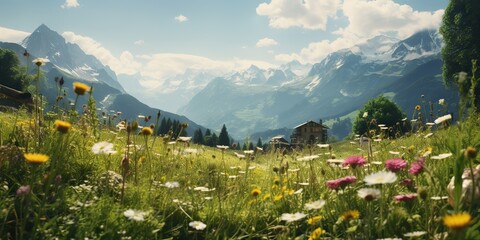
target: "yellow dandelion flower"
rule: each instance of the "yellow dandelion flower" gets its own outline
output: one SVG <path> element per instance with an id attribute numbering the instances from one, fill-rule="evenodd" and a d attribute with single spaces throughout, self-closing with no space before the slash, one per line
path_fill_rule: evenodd
<path id="1" fill-rule="evenodd" d="M 318 215 L 319 216 L 315 216 L 313 217 L 308 219 L 307 222 L 309 225 L 313 225 L 315 224 L 322 219 L 322 216 Z"/>
<path id="2" fill-rule="evenodd" d="M 278 185 L 272 185 L 272 190 L 274 190 L 278 189 Z"/>
<path id="3" fill-rule="evenodd" d="M 463 212 L 465 213 L 460 213 L 449 215 L 444 216 L 443 219 L 444 225 L 451 229 L 456 231 L 459 230 L 463 229 L 470 225 L 471 221 L 471 215 L 468 213 Z"/>
<path id="4" fill-rule="evenodd" d="M 57 131 L 61 132 L 62 133 L 67 133 L 71 127 L 71 124 L 65 121 L 58 120 L 57 119 L 54 123 L 55 126 Z"/>
<path id="5" fill-rule="evenodd" d="M 288 189 L 286 187 L 283 191 L 284 194 L 289 195 L 293 195 L 294 192 L 296 192 L 292 189 Z"/>
<path id="6" fill-rule="evenodd" d="M 280 183 L 280 181 L 278 177 L 276 176 L 274 180 L 274 184 L 277 185 L 281 184 Z"/>
<path id="7" fill-rule="evenodd" d="M 83 95 L 87 92 L 90 91 L 90 87 L 87 85 L 79 82 L 75 82 L 73 83 L 74 91 L 77 95 Z"/>
<path id="8" fill-rule="evenodd" d="M 308 239 L 309 240 L 315 240 L 320 239 L 320 238 L 325 232 L 324 230 L 320 228 L 317 228 L 313 231 L 312 231 Z"/>
<path id="9" fill-rule="evenodd" d="M 261 190 L 258 188 L 254 188 L 251 192 L 251 196 L 256 197 L 260 195 L 261 194 Z"/>
<path id="10" fill-rule="evenodd" d="M 408 148 L 408 150 L 411 154 L 413 152 L 415 148 L 414 145 L 410 145 Z"/>
<path id="11" fill-rule="evenodd" d="M 49 156 L 45 155 L 46 154 L 29 153 L 25 153 L 24 156 L 27 162 L 37 164 L 44 163 L 49 160 Z"/>
<path id="12" fill-rule="evenodd" d="M 283 197 L 284 196 L 280 194 L 276 194 L 278 195 L 275 195 L 273 200 L 276 202 L 276 201 L 280 201 Z"/>
<path id="13" fill-rule="evenodd" d="M 143 127 L 141 131 L 141 134 L 147 136 L 152 134 L 153 132 L 153 130 L 149 127 Z"/>
<path id="14" fill-rule="evenodd" d="M 359 211 L 357 210 L 349 210 L 351 211 L 347 211 L 343 213 L 342 213 L 340 217 L 344 220 L 354 219 L 358 219 L 360 215 Z"/>
<path id="15" fill-rule="evenodd" d="M 421 106 L 420 105 L 416 105 L 415 108 L 415 110 L 419 111 L 420 109 L 421 111 Z"/>
<path id="16" fill-rule="evenodd" d="M 266 200 L 270 199 L 271 195 L 272 194 L 265 194 L 262 199 L 262 201 L 266 201 Z"/>

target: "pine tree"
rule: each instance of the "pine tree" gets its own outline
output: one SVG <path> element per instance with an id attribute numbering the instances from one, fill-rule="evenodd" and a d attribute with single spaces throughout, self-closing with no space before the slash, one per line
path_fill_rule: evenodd
<path id="1" fill-rule="evenodd" d="M 218 139 L 218 143 L 219 145 L 230 146 L 230 140 L 225 124 L 224 124 L 219 135 Z"/>
<path id="2" fill-rule="evenodd" d="M 259 139 L 258 137 L 258 140 L 256 146 L 256 147 L 263 148 L 263 144 L 260 137 Z"/>
<path id="3" fill-rule="evenodd" d="M 218 145 L 218 137 L 214 132 L 211 137 L 211 143 L 210 143 L 211 145 L 209 146 L 214 147 L 217 145 Z"/>
<path id="4" fill-rule="evenodd" d="M 197 144 L 201 144 L 203 145 L 205 144 L 205 140 L 201 129 L 199 127 L 194 133 L 193 140 L 192 138 L 193 143 Z"/>
<path id="5" fill-rule="evenodd" d="M 250 142 L 248 148 L 248 150 L 253 150 L 254 148 L 254 146 L 252 142 Z"/>

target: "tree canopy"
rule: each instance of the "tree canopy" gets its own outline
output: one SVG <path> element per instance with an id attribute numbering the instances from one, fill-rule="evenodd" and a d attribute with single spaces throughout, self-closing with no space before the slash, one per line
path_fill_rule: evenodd
<path id="1" fill-rule="evenodd" d="M 19 65 L 20 63 L 18 58 L 16 54 L 12 50 L 6 49 L 0 49 L 0 81 L 2 84 L 14 89 L 21 90 L 25 90 L 25 87 L 29 84 L 27 79 L 25 70 Z"/>
<path id="2" fill-rule="evenodd" d="M 394 102 L 383 96 L 380 96 L 375 98 L 368 101 L 358 114 L 355 120 L 353 125 L 353 129 L 354 133 L 362 135 L 366 133 L 370 130 L 378 128 L 378 124 L 384 124 L 388 127 L 392 127 L 398 130 L 402 133 L 406 132 L 409 128 L 402 121 L 406 116 Z"/>
<path id="3" fill-rule="evenodd" d="M 443 78 L 446 84 L 459 84 L 460 95 L 464 97 L 469 93 L 469 89 L 473 89 L 472 95 L 479 96 L 479 90 L 478 81 L 471 81 L 470 82 L 473 66 L 472 60 L 479 60 L 480 52 L 480 1 L 464 0 L 451 0 L 445 11 L 440 29 L 445 44 L 442 50 L 443 66 Z M 470 76 L 466 82 L 464 77 L 458 77 L 462 71 Z M 480 100 L 477 97 L 475 104 L 478 108 Z M 475 85 L 472 88 L 472 82 Z"/>

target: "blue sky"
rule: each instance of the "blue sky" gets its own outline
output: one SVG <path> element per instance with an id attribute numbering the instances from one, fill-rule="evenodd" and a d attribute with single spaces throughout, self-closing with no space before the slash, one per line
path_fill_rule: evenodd
<path id="1" fill-rule="evenodd" d="M 251 63 L 263 67 L 275 66 L 295 59 L 305 63 L 317 63 L 331 52 L 354 45 L 379 34 L 387 34 L 400 38 L 404 38 L 419 30 L 427 28 L 438 28 L 448 0 L 182 0 L 51 0 L 47 1 L 29 0 L 0 0 L 0 41 L 18 42 L 42 23 L 61 34 L 70 42 L 76 43 L 88 53 L 94 55 L 119 74 L 137 75 L 144 83 L 154 87 L 159 87 L 164 79 L 175 74 L 182 73 L 187 67 L 222 72 L 247 68 Z"/>

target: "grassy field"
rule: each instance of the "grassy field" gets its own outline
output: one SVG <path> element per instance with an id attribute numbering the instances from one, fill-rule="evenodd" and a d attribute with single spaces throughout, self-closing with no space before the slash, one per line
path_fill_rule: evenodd
<path id="1" fill-rule="evenodd" d="M 24 111 L 0 113 L 0 239 L 480 239 L 479 229 L 480 175 L 476 151 L 480 142 L 479 120 L 476 116 L 452 125 L 447 121 L 397 139 L 384 139 L 381 129 L 375 126 L 369 143 L 362 145 L 355 139 L 328 145 L 314 145 L 295 150 L 275 149 L 256 150 L 252 153 L 221 148 L 211 148 L 190 143 L 187 139 L 172 140 L 172 136 L 153 136 L 151 128 L 136 129 L 115 119 L 110 126 L 100 124 L 96 114 L 85 113 L 49 114 L 36 117 Z M 156 122 L 154 118 L 149 123 L 139 122 L 146 126 Z M 458 181 L 450 181 L 455 175 Z"/>

